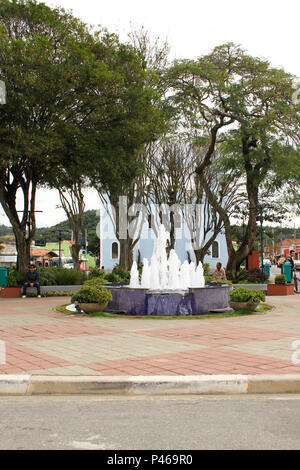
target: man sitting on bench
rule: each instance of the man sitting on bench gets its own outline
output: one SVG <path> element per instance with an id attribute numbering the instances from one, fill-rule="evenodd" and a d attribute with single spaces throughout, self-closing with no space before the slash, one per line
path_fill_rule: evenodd
<path id="1" fill-rule="evenodd" d="M 32 263 L 29 268 L 29 270 L 26 274 L 25 282 L 23 286 L 23 290 L 22 295 L 23 298 L 26 298 L 26 291 L 28 287 L 35 287 L 37 290 L 37 294 L 38 298 L 41 298 L 40 291 L 39 274 L 36 270 L 34 265 Z"/>

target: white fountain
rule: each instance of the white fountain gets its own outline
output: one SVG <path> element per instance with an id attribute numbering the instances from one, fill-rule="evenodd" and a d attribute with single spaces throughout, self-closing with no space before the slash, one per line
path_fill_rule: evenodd
<path id="1" fill-rule="evenodd" d="M 131 271 L 130 274 L 131 275 L 130 280 L 130 287 L 135 288 L 136 288 L 140 287 L 139 276 L 139 272 L 137 267 L 137 263 L 134 261 L 132 265 Z"/>
<path id="2" fill-rule="evenodd" d="M 112 295 L 112 300 L 108 305 L 108 312 L 123 313 L 131 315 L 160 315 L 164 316 L 175 315 L 184 316 L 209 314 L 213 312 L 222 312 L 230 310 L 228 302 L 228 291 L 231 287 L 227 285 L 205 286 L 202 263 L 200 261 L 197 266 L 194 262 L 183 261 L 182 265 L 175 251 L 171 249 L 168 258 L 167 253 L 167 242 L 170 236 L 162 224 L 158 232 L 158 236 L 155 242 L 151 260 L 143 259 L 143 269 L 140 281 L 137 263 L 133 262 L 131 269 L 130 285 L 105 285 Z M 76 305 L 70 305 L 69 310 L 76 309 Z"/>
<path id="3" fill-rule="evenodd" d="M 143 259 L 143 269 L 140 283 L 136 262 L 134 262 L 131 269 L 130 288 L 141 288 L 158 291 L 184 291 L 190 288 L 200 288 L 205 286 L 205 280 L 203 274 L 203 267 L 200 261 L 197 267 L 194 262 L 189 263 L 186 260 L 182 265 L 176 253 L 172 248 L 168 259 L 167 254 L 167 241 L 169 238 L 169 234 L 166 230 L 163 224 L 161 224 L 158 231 L 158 236 L 154 243 L 153 253 L 149 264 L 147 259 Z"/>

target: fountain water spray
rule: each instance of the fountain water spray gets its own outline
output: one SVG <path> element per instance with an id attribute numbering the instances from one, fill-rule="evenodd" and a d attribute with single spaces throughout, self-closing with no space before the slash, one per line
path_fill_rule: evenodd
<path id="1" fill-rule="evenodd" d="M 154 243 L 153 253 L 149 264 L 147 259 L 143 259 L 143 268 L 140 284 L 139 275 L 136 262 L 134 262 L 131 269 L 130 288 L 144 288 L 152 290 L 165 291 L 165 290 L 180 291 L 193 287 L 195 288 L 204 287 L 205 281 L 203 274 L 203 267 L 200 261 L 197 267 L 193 261 L 189 264 L 186 260 L 182 265 L 174 249 L 170 251 L 169 260 L 167 256 L 167 241 L 169 238 L 169 234 L 166 230 L 163 224 L 161 224 L 158 231 L 158 236 Z"/>

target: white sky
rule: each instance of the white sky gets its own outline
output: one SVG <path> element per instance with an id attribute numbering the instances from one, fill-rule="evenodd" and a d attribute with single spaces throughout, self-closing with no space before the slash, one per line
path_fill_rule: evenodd
<path id="1" fill-rule="evenodd" d="M 130 22 L 137 27 L 144 26 L 146 30 L 150 31 L 154 38 L 158 36 L 163 40 L 167 38 L 171 48 L 171 59 L 175 58 L 179 59 L 184 58 L 195 59 L 199 56 L 210 51 L 213 47 L 229 41 L 239 44 L 252 55 L 268 59 L 274 67 L 282 67 L 287 71 L 300 77 L 300 64 L 299 60 L 300 44 L 299 38 L 300 4 L 299 0 L 254 0 L 247 2 L 239 0 L 204 0 L 187 0 L 183 1 L 173 0 L 107 0 L 103 1 L 91 0 L 47 0 L 43 2 L 50 6 L 60 6 L 68 10 L 73 10 L 73 14 L 89 24 L 105 26 L 109 31 L 118 33 L 122 41 L 127 41 L 127 34 L 131 29 Z M 36 208 L 45 212 L 37 215 L 37 226 L 50 226 L 65 219 L 64 212 L 56 208 L 59 202 L 55 191 L 39 190 Z M 98 196 L 93 192 L 89 192 L 86 202 L 86 209 L 98 209 Z M 0 223 L 9 224 L 0 205 L 0 207 Z"/>

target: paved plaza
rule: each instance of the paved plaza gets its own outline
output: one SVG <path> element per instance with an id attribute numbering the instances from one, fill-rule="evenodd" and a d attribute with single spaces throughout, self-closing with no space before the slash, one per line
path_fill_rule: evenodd
<path id="1" fill-rule="evenodd" d="M 174 319 L 170 320 L 126 318 L 93 318 L 82 315 L 66 315 L 55 310 L 56 305 L 68 304 L 70 297 L 13 299 L 0 299 L 0 337 L 2 349 L 5 349 L 5 361 L 1 360 L 0 367 L 0 374 L 21 374 L 67 376 L 125 376 L 223 374 L 283 374 L 300 373 L 300 355 L 293 347 L 300 350 L 300 295 L 281 297 L 267 297 L 267 304 L 274 306 L 273 310 L 264 314 L 257 314 L 239 317 L 203 319 Z M 297 359 L 294 364 L 292 357 Z M 295 347 L 295 341 L 299 342 Z"/>

